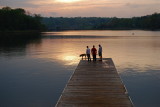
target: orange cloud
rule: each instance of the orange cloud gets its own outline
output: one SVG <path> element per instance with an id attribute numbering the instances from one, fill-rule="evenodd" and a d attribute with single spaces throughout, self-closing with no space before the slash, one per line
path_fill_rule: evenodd
<path id="1" fill-rule="evenodd" d="M 13 1 L 7 1 L 1 2 L 0 6 L 5 6 L 6 3 L 7 5 L 7 6 L 19 7 L 23 8 L 33 13 L 43 14 L 41 15 L 44 16 L 53 16 L 60 17 L 58 16 L 71 17 L 81 16 L 84 17 L 93 17 L 91 16 L 98 17 L 127 17 L 140 16 L 150 14 L 157 12 L 159 13 L 160 11 L 159 4 L 160 6 L 160 1 L 156 0 L 140 0 L 142 1 L 136 0 L 132 1 L 128 0 L 115 0 L 117 1 L 109 0 L 69 0 L 67 3 L 67 0 L 23 0 L 19 0 L 19 2 L 15 2 L 15 0 L 11 0 Z"/>

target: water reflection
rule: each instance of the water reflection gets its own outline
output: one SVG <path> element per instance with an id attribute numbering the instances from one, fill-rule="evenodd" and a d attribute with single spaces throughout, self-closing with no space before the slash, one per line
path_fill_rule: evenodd
<path id="1" fill-rule="evenodd" d="M 78 48 L 77 48 L 75 44 L 71 43 L 74 41 L 70 39 L 69 39 L 67 43 L 65 39 L 43 39 L 42 43 L 41 44 L 37 50 L 37 47 L 32 47 L 32 49 L 36 51 L 35 54 L 32 55 L 32 57 L 35 57 L 47 60 L 51 60 L 49 61 L 53 62 L 57 61 L 55 62 L 66 65 L 77 65 L 77 62 L 78 64 L 80 58 L 79 55 L 82 52 L 77 51 Z M 42 50 L 41 51 L 41 52 L 38 51 Z"/>
<path id="2" fill-rule="evenodd" d="M 159 92 L 160 86 L 157 84 L 160 84 L 159 79 L 160 81 L 160 68 L 159 70 L 155 70 L 150 68 L 146 71 L 144 72 L 138 72 L 132 68 L 128 68 L 122 73 L 120 73 L 120 74 L 123 79 L 123 81 L 128 91 L 129 91 L 129 95 L 131 96 L 133 102 L 136 107 L 159 107 L 160 105 L 159 101 L 160 91 Z"/>
<path id="3" fill-rule="evenodd" d="M 145 72 L 148 67 L 151 67 L 155 69 L 159 69 L 160 58 L 159 53 L 160 47 L 160 43 L 159 41 L 160 37 L 153 38 L 152 36 L 148 37 L 132 37 L 128 36 L 130 37 L 115 38 L 113 37 L 104 39 L 98 38 L 99 39 L 91 38 L 87 39 L 85 38 L 76 38 L 78 39 L 73 38 L 69 38 L 65 39 L 66 38 L 61 38 L 57 39 L 57 38 L 52 39 L 44 38 L 43 41 L 41 49 L 43 52 L 47 52 L 48 53 L 41 54 L 36 57 L 47 58 L 54 61 L 55 60 L 60 63 L 65 63 L 65 65 L 70 65 L 74 64 L 74 65 L 78 63 L 80 58 L 79 57 L 80 54 L 85 53 L 86 46 L 89 46 L 91 49 L 93 45 L 95 45 L 97 49 L 100 43 L 103 47 L 103 57 L 109 57 L 114 59 L 115 64 L 119 70 L 119 72 L 124 72 L 123 68 L 127 68 L 132 66 L 132 68 L 135 68 L 137 72 Z"/>
<path id="4" fill-rule="evenodd" d="M 77 36 L 81 35 L 82 37 L 82 35 L 85 36 L 113 36 L 111 37 L 116 36 L 122 36 L 120 37 L 127 36 L 136 36 L 140 37 L 141 36 L 146 36 L 144 37 L 151 36 L 152 34 L 152 38 L 154 36 L 159 36 L 160 31 L 151 31 L 135 30 L 115 30 L 117 31 L 109 30 L 87 30 L 83 31 L 85 30 L 80 30 L 76 31 L 72 30 L 74 31 L 67 31 L 51 32 L 44 32 L 43 35 L 48 35 L 53 36 L 57 35 L 70 36 L 72 35 Z"/>
<path id="5" fill-rule="evenodd" d="M 0 93 L 0 104 L 9 107 L 28 107 L 33 106 L 37 107 L 41 105 L 48 107 L 55 105 L 69 78 L 72 73 L 75 69 L 80 59 L 79 55 L 86 52 L 85 51 L 88 45 L 91 49 L 94 44 L 98 49 L 98 45 L 101 44 L 103 48 L 103 57 L 112 58 L 130 94 L 131 98 L 133 98 L 134 104 L 138 107 L 144 106 L 146 107 L 151 105 L 154 103 L 154 107 L 158 107 L 160 104 L 157 99 L 159 98 L 160 87 L 158 86 L 160 79 L 160 54 L 159 56 L 160 50 L 160 32 L 144 31 L 134 31 L 134 35 L 135 36 L 131 35 L 133 31 L 75 31 L 73 32 L 71 31 L 66 34 L 66 32 L 58 32 L 59 34 L 55 33 L 58 35 L 72 35 L 66 38 L 55 38 L 49 37 L 55 35 L 55 34 L 52 32 L 43 34 L 48 37 L 44 37 L 35 39 L 12 40 L 0 41 L 0 86 L 1 84 Z M 96 38 L 88 37 L 83 39 L 81 36 L 73 37 L 73 35 L 78 35 L 80 34 L 85 36 L 88 35 L 92 36 L 96 35 Z M 98 38 L 98 36 L 110 36 L 107 38 Z"/>
<path id="6" fill-rule="evenodd" d="M 62 60 L 63 59 L 68 62 L 67 63 L 66 65 L 73 65 L 77 64 L 77 63 L 79 60 L 80 59 L 75 56 L 63 56 Z"/>
<path id="7" fill-rule="evenodd" d="M 1 37 L 0 35 L 0 55 L 3 55 L 8 57 L 15 56 L 19 56 L 26 55 L 27 52 L 26 51 L 28 45 L 37 45 L 41 44 L 41 36 L 39 35 L 35 35 L 37 36 L 30 34 L 30 36 L 26 35 L 28 36 L 21 34 L 23 35 L 19 34 L 15 34 L 17 35 L 12 34 L 8 33 L 10 34 L 7 33 L 7 34 Z M 6 36 L 8 37 L 3 37 Z"/>

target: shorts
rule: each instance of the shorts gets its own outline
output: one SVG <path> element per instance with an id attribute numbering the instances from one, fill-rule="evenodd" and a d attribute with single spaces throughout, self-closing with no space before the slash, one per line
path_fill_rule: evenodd
<path id="1" fill-rule="evenodd" d="M 99 56 L 102 56 L 102 52 L 99 52 Z"/>
<path id="2" fill-rule="evenodd" d="M 87 57 L 90 58 L 90 54 L 87 54 Z"/>

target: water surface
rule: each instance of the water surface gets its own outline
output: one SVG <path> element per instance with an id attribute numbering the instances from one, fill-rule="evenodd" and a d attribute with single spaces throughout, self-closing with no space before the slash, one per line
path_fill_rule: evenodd
<path id="1" fill-rule="evenodd" d="M 136 30 L 120 31 L 107 31 L 73 31 L 51 32 L 42 32 L 42 38 L 31 40 L 26 40 L 21 43 L 21 42 L 14 41 L 10 42 L 6 41 L 0 44 L 0 107 L 51 107 L 55 105 L 69 78 L 74 71 L 80 59 L 78 54 L 85 53 L 86 46 L 92 47 L 94 44 L 98 49 L 98 45 L 101 44 L 103 48 L 103 57 L 112 58 L 121 77 L 123 81 L 126 86 L 130 96 L 133 102 L 136 107 L 159 107 L 160 105 L 159 99 L 160 95 L 160 65 L 159 67 L 160 61 L 160 31 L 140 31 Z"/>

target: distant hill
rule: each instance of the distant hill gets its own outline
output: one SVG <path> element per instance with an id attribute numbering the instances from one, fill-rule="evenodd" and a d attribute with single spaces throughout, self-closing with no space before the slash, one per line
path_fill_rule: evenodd
<path id="1" fill-rule="evenodd" d="M 74 17 L 70 18 L 64 17 L 44 17 L 42 21 L 42 22 L 47 28 L 47 29 L 52 31 L 53 30 L 98 30 L 115 29 L 138 29 L 155 30 L 160 30 L 160 14 L 158 13 L 153 13 L 155 14 L 140 17 L 126 18 L 120 18 L 112 17 L 114 18 L 100 17 Z"/>
<path id="2" fill-rule="evenodd" d="M 95 27 L 102 25 L 104 23 L 106 23 L 110 21 L 112 19 L 108 18 L 92 17 L 75 17 L 71 18 L 63 17 L 51 17 L 49 18 L 45 17 L 44 19 L 43 17 L 43 22 L 49 30 L 83 30 L 98 29 Z"/>

